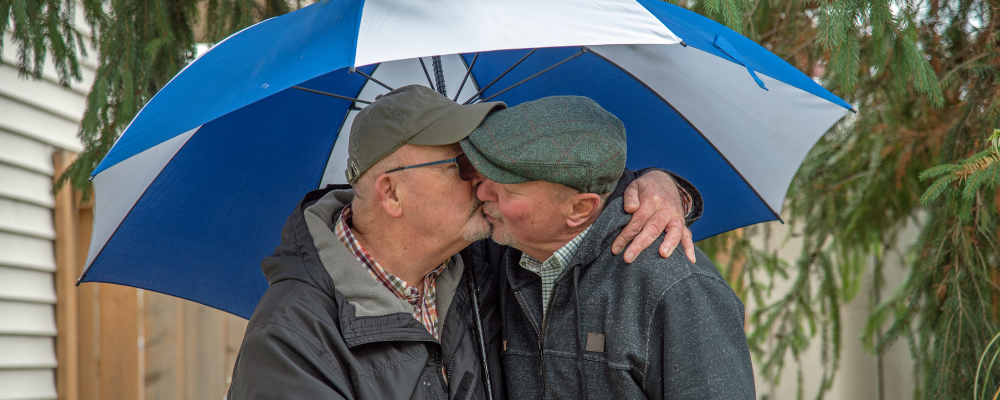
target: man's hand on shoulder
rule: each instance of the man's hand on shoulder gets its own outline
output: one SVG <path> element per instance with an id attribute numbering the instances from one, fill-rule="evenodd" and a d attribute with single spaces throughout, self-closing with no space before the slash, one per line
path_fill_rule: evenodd
<path id="1" fill-rule="evenodd" d="M 625 250 L 624 261 L 630 264 L 639 253 L 655 241 L 661 232 L 667 232 L 659 250 L 662 257 L 669 257 L 678 244 L 682 245 L 689 260 L 694 263 L 696 259 L 692 235 L 685 223 L 685 215 L 690 206 L 685 207 L 684 197 L 690 200 L 690 196 L 684 196 L 675 182 L 668 174 L 661 171 L 650 171 L 637 178 L 626 187 L 624 194 L 624 211 L 632 214 L 632 218 L 612 244 L 612 254 L 618 254 Z"/>

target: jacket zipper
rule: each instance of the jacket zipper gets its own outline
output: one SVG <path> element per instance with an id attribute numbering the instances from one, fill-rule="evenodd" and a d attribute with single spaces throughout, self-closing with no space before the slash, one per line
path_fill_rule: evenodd
<path id="1" fill-rule="evenodd" d="M 529 318 L 533 328 L 539 338 L 538 346 L 539 352 L 539 360 L 541 367 L 541 374 L 543 382 L 543 394 L 547 388 L 546 369 L 544 358 L 544 337 L 547 319 L 547 314 L 546 310 L 550 308 L 557 284 L 558 283 L 554 283 L 546 307 L 543 311 L 543 317 L 540 331 L 533 319 Z M 515 291 L 515 296 L 525 315 L 530 315 L 523 299 L 519 291 Z"/>
<path id="2" fill-rule="evenodd" d="M 448 382 L 446 382 L 440 371 L 444 370 L 444 362 L 441 348 L 439 347 L 435 353 L 434 359 L 435 371 L 434 375 L 438 377 L 438 381 L 443 391 L 445 400 L 450 397 L 450 391 L 448 386 Z M 450 376 L 446 379 L 450 380 Z"/>
<path id="3" fill-rule="evenodd" d="M 544 360 L 544 341 L 547 324 L 547 310 L 551 309 L 552 301 L 557 287 L 557 283 L 553 281 L 553 286 L 550 292 L 550 295 L 546 305 L 543 309 L 543 316 L 541 330 L 541 334 L 539 338 L 540 361 L 542 366 L 541 370 L 543 382 L 542 391 L 543 395 L 545 393 L 547 388 L 546 367 Z"/>
<path id="4" fill-rule="evenodd" d="M 463 330 L 463 333 L 456 345 L 455 349 L 451 356 L 449 360 L 448 367 L 446 370 L 447 382 L 449 386 L 452 381 L 453 376 L 452 374 L 454 366 L 455 360 L 463 342 L 468 333 L 468 330 Z M 442 345 L 442 354 L 443 352 L 443 343 Z M 448 392 L 450 395 L 450 387 Z M 443 324 L 442 329 L 443 331 Z"/>
<path id="5" fill-rule="evenodd" d="M 530 318 L 530 314 L 519 291 L 515 291 L 515 296 L 524 313 L 528 318 L 536 334 L 539 338 L 538 346 L 539 354 L 539 362 L 541 366 L 541 376 L 543 380 L 543 394 L 547 383 L 545 376 L 545 368 L 542 343 L 543 345 L 543 338 L 542 334 L 532 318 Z M 544 323 L 544 315 L 543 317 L 543 325 Z"/>

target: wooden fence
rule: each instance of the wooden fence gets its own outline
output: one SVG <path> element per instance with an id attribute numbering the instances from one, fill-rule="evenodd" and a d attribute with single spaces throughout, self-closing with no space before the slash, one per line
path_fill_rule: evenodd
<path id="1" fill-rule="evenodd" d="M 153 292 L 111 284 L 86 283 L 75 286 L 87 256 L 93 222 L 92 204 L 80 202 L 73 190 L 65 188 L 57 194 L 55 211 L 57 272 L 56 277 L 57 307 L 56 314 L 58 334 L 56 339 L 57 367 L 56 375 L 58 395 L 60 400 L 133 399 L 168 400 L 223 399 L 228 388 L 234 363 L 246 328 L 247 320 L 199 304 Z M 54 155 L 55 177 L 74 159 L 71 152 L 58 152 Z"/>

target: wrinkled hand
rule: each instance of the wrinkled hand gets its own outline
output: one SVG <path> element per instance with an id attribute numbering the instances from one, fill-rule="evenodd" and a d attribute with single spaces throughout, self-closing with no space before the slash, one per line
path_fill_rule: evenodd
<path id="1" fill-rule="evenodd" d="M 633 214 L 631 220 L 614 241 L 612 247 L 613 254 L 620 254 L 627 243 L 632 242 L 625 251 L 624 262 L 630 263 L 659 236 L 660 232 L 667 232 L 659 250 L 662 257 L 670 257 L 679 242 L 683 246 L 685 253 L 691 262 L 696 262 L 692 233 L 686 226 L 683 211 L 683 205 L 674 180 L 666 173 L 659 171 L 651 171 L 639 177 L 627 186 L 624 193 L 624 211 Z"/>

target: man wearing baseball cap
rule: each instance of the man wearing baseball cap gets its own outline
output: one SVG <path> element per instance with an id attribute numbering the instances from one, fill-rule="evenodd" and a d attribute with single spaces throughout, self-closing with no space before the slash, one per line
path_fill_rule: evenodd
<path id="1" fill-rule="evenodd" d="M 745 335 L 743 304 L 707 257 L 700 250 L 695 264 L 678 252 L 665 259 L 645 251 L 630 264 L 610 251 L 607 246 L 630 221 L 619 198 L 609 197 L 624 172 L 626 156 L 625 128 L 621 121 L 587 97 L 556 96 L 525 103 L 492 114 L 460 144 L 473 165 L 486 178 L 477 190 L 495 242 L 513 247 L 502 256 L 504 281 L 502 319 L 503 364 L 510 398 L 637 399 L 755 399 L 752 367 Z"/>
<path id="2" fill-rule="evenodd" d="M 357 115 L 351 129 L 346 176 L 354 192 L 335 187 L 309 192 L 286 222 L 280 247 L 261 264 L 270 285 L 250 320 L 233 375 L 229 399 L 258 398 L 308 399 L 324 398 L 395 399 L 418 398 L 505 398 L 499 354 L 499 269 L 502 247 L 481 240 L 491 234 L 475 192 L 482 178 L 475 172 L 458 143 L 491 113 L 507 108 L 500 101 L 462 106 L 425 87 L 413 85 L 397 89 L 381 96 Z M 487 369 L 492 369 L 495 377 L 487 380 Z M 650 174 L 658 183 L 664 176 Z"/>

